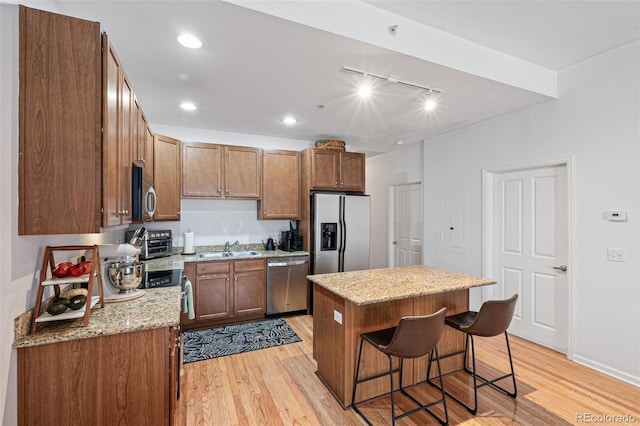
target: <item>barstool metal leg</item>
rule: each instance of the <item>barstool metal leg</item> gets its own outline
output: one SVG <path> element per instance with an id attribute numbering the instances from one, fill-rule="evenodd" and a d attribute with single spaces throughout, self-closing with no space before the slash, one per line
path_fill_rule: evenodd
<path id="1" fill-rule="evenodd" d="M 404 363 L 404 359 L 400 357 L 400 364 L 399 369 L 393 370 L 393 356 L 387 355 L 389 366 L 389 373 L 383 373 L 363 379 L 359 379 L 359 374 L 362 352 L 365 339 L 361 339 L 358 355 L 352 395 L 352 406 L 355 412 L 370 426 L 372 426 L 371 422 L 361 411 L 358 407 L 356 401 L 356 393 L 358 384 L 375 378 L 379 378 L 387 374 L 389 375 L 392 424 L 394 426 L 397 420 L 422 410 L 426 411 L 438 420 L 441 425 L 448 425 L 448 411 L 445 397 L 445 393 L 441 388 L 441 399 L 424 405 L 406 391 L 402 381 Z M 399 388 L 401 392 L 415 402 L 419 407 L 397 416 L 395 414 L 395 397 L 393 373 L 398 372 L 400 376 L 399 381 Z M 438 376 L 442 382 L 442 372 L 437 347 L 431 351 L 430 355 L 429 370 L 431 366 L 430 363 L 434 353 L 438 369 Z M 443 420 L 434 414 L 429 408 L 443 402 L 443 406 L 445 419 Z"/>
<path id="2" fill-rule="evenodd" d="M 513 393 L 511 393 L 507 392 L 508 395 L 514 397 L 514 399 L 517 395 L 517 388 L 514 370 L 511 352 L 510 347 L 510 343 L 509 341 L 507 332 L 505 330 L 505 336 L 507 348 L 509 359 L 511 371 L 511 375 L 513 384 L 513 389 L 514 389 Z"/>
<path id="3" fill-rule="evenodd" d="M 358 379 L 362 352 L 363 349 L 364 339 L 360 338 L 360 344 L 357 361 L 355 377 L 352 394 L 352 406 L 355 412 L 359 414 L 365 421 L 369 426 L 372 426 L 372 423 L 368 419 L 358 408 L 356 404 L 356 393 L 357 387 L 359 383 Z"/>
<path id="4" fill-rule="evenodd" d="M 431 356 L 427 373 L 427 380 L 430 384 L 444 392 L 448 396 L 455 401 L 466 408 L 472 414 L 477 414 L 478 402 L 477 390 L 484 386 L 489 385 L 497 389 L 514 398 L 517 396 L 516 382 L 509 342 L 506 330 L 504 331 L 511 372 L 493 379 L 488 379 L 476 373 L 477 369 L 475 353 L 475 345 L 473 335 L 466 333 L 465 346 L 463 351 L 456 352 L 445 355 L 443 358 L 458 355 L 463 355 L 463 364 L 462 368 L 445 374 L 450 375 L 462 371 L 469 373 L 473 379 L 474 405 L 470 406 L 444 389 L 444 383 L 442 377 L 439 378 L 440 386 L 436 385 L 430 378 L 431 363 L 433 359 Z M 512 378 L 514 389 L 513 393 L 495 383 L 508 377 Z M 471 343 L 471 368 L 467 367 L 469 340 Z M 482 383 L 478 384 L 478 378 Z"/>
<path id="5" fill-rule="evenodd" d="M 393 376 L 393 361 L 391 356 L 387 354 L 389 364 L 389 368 L 390 374 L 389 373 L 390 383 L 390 390 L 391 406 L 391 410 L 392 426 L 395 426 L 395 422 L 396 418 L 395 413 L 394 385 Z M 403 370 L 402 372 L 403 364 L 403 358 L 400 361 L 400 368 L 399 372 L 400 376 L 400 384 L 402 379 Z"/>

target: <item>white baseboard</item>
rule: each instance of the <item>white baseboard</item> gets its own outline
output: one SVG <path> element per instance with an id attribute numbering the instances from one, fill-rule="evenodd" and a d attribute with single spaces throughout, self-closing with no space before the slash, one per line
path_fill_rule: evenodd
<path id="1" fill-rule="evenodd" d="M 572 361 L 580 364 L 618 379 L 636 386 L 640 387 L 640 377 L 632 375 L 603 364 L 597 362 L 587 358 L 574 354 Z"/>

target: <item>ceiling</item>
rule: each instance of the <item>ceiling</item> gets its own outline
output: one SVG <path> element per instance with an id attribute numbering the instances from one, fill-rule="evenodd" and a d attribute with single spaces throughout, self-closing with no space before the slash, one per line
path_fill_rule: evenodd
<path id="1" fill-rule="evenodd" d="M 555 81 L 555 71 L 639 38 L 640 1 L 376 1 L 256 2 L 239 0 L 221 1 L 97 1 L 57 0 L 60 13 L 101 22 L 117 52 L 149 123 L 250 134 L 300 140 L 337 139 L 346 141 L 350 150 L 373 154 L 398 148 L 397 140 L 407 145 L 454 129 L 554 99 L 554 95 L 530 86 L 534 78 L 522 77 L 519 68 Z M 437 110 L 428 112 L 420 107 L 424 91 L 378 79 L 372 98 L 363 101 L 356 96 L 355 87 L 362 77 L 342 70 L 346 66 L 442 90 Z M 202 49 L 189 50 L 176 43 L 176 37 L 185 30 L 203 40 Z M 385 23 L 383 36 L 366 27 L 366 23 L 378 21 L 398 26 L 396 37 L 390 34 Z M 184 101 L 192 101 L 199 109 L 187 113 L 178 107 Z M 288 113 L 300 120 L 293 126 L 286 126 L 280 121 Z"/>

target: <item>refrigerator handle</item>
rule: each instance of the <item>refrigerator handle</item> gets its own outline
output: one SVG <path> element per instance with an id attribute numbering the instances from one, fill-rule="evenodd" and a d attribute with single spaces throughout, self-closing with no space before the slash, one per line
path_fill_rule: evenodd
<path id="1" fill-rule="evenodd" d="M 344 236 L 345 232 L 344 225 L 344 218 L 345 214 L 344 209 L 344 197 L 340 196 L 339 201 L 339 223 L 340 233 L 339 237 L 338 258 L 338 272 L 344 272 Z"/>

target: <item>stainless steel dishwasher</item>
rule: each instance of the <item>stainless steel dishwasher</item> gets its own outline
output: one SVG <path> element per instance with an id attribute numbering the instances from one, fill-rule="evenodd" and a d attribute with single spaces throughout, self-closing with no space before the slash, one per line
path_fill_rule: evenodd
<path id="1" fill-rule="evenodd" d="M 267 287 L 266 291 L 267 309 L 267 315 L 307 310 L 308 308 L 308 283 L 307 279 L 309 263 L 308 256 L 296 256 L 267 259 Z"/>

